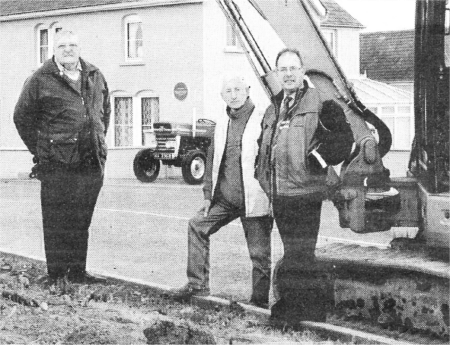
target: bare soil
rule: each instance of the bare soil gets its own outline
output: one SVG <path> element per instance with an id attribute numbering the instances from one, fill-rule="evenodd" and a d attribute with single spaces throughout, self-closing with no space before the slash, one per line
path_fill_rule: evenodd
<path id="1" fill-rule="evenodd" d="M 212 310 L 175 302 L 144 286 L 112 280 L 106 285 L 95 284 L 91 285 L 73 284 L 61 281 L 56 286 L 48 287 L 41 281 L 45 274 L 45 264 L 27 259 L 0 253 L 0 344 L 135 344 L 156 343 L 155 339 L 148 339 L 143 331 L 158 323 L 162 324 L 179 325 L 206 332 L 212 336 L 215 343 L 224 344 L 251 343 L 283 343 L 298 342 L 310 344 L 336 344 L 330 341 L 325 341 L 309 331 L 301 332 L 283 332 L 272 329 L 265 320 L 248 314 L 234 302 L 228 307 L 217 307 Z M 181 343 L 173 338 L 163 343 Z M 182 339 L 182 343 L 196 343 L 191 340 Z"/>

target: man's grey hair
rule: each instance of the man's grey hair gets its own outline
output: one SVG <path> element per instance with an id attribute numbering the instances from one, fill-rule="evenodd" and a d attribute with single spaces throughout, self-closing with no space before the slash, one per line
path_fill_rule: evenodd
<path id="1" fill-rule="evenodd" d="M 247 90 L 250 86 L 246 79 L 243 75 L 235 74 L 226 74 L 228 75 L 224 75 L 222 85 L 222 92 L 227 84 L 227 83 L 233 80 L 237 80 L 243 83 L 244 86 Z"/>

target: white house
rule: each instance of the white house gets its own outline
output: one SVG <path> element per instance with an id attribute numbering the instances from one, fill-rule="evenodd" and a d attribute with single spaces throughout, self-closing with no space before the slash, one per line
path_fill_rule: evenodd
<path id="1" fill-rule="evenodd" d="M 29 172 L 31 165 L 31 159 L 17 133 L 13 121 L 13 110 L 25 79 L 52 55 L 52 42 L 54 34 L 63 27 L 72 29 L 79 34 L 82 48 L 82 57 L 99 67 L 106 76 L 111 93 L 113 109 L 108 137 L 109 157 L 106 169 L 108 177 L 133 177 L 132 162 L 136 152 L 142 147 L 143 130 L 152 121 L 158 120 L 184 122 L 190 122 L 195 111 L 197 118 L 205 117 L 213 120 L 224 113 L 224 104 L 220 96 L 221 78 L 224 73 L 242 73 L 247 75 L 252 87 L 252 97 L 259 103 L 267 103 L 267 98 L 260 86 L 221 11 L 214 0 L 96 0 L 18 1 L 0 0 L 0 7 L 0 122 L 0 178 L 16 178 L 18 174 Z M 175 97 L 181 91 L 184 96 Z"/>
<path id="2" fill-rule="evenodd" d="M 246 75 L 251 85 L 251 96 L 260 109 L 267 107 L 268 99 L 237 40 L 236 36 L 215 0 L 58 0 L 52 1 L 0 0 L 0 104 L 0 178 L 15 178 L 26 175 L 32 166 L 31 157 L 17 134 L 13 121 L 13 111 L 24 81 L 35 70 L 51 55 L 54 34 L 62 28 L 71 28 L 80 35 L 82 57 L 99 67 L 105 75 L 110 89 L 113 108 L 108 136 L 109 156 L 106 168 L 106 176 L 116 178 L 134 178 L 132 167 L 133 158 L 143 143 L 143 131 L 155 120 L 183 122 L 190 122 L 194 113 L 197 118 L 208 118 L 214 120 L 224 115 L 224 104 L 220 96 L 222 74 L 239 73 Z M 327 19 L 320 24 L 325 36 L 347 75 L 354 76 L 359 73 L 359 31 L 364 27 L 332 0 L 320 0 L 328 10 Z"/>

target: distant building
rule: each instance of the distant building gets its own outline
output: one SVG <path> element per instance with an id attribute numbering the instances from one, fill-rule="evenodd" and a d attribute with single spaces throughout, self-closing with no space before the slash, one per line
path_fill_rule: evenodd
<path id="1" fill-rule="evenodd" d="M 362 74 L 369 79 L 387 84 L 407 92 L 404 95 L 399 92 L 392 92 L 390 88 L 384 92 L 386 99 L 390 99 L 396 95 L 401 95 L 398 103 L 390 105 L 376 107 L 377 113 L 388 125 L 393 133 L 394 139 L 393 150 L 408 150 L 410 149 L 414 131 L 414 117 L 413 100 L 414 78 L 414 30 L 404 30 L 402 31 L 379 32 L 365 33 L 361 34 L 360 42 L 361 46 L 361 65 L 360 69 Z M 409 95 L 410 101 L 405 103 L 405 99 Z"/>
<path id="2" fill-rule="evenodd" d="M 393 138 L 391 151 L 410 151 L 414 134 L 413 99 L 413 93 L 394 86 L 364 77 L 356 79 L 351 79 L 358 96 L 363 102 L 366 107 L 379 117 L 389 128 Z M 406 165 L 408 160 L 406 157 L 403 163 Z"/>
<path id="3" fill-rule="evenodd" d="M 414 69 L 414 30 L 404 30 L 402 31 L 392 31 L 380 32 L 362 33 L 360 37 L 361 55 L 360 59 L 361 61 L 360 73 L 371 79 L 385 83 L 411 92 L 413 91 Z"/>
<path id="4" fill-rule="evenodd" d="M 360 40 L 361 51 L 360 62 L 360 72 L 362 76 L 359 80 L 353 80 L 361 98 L 367 106 L 385 122 L 390 129 L 393 137 L 391 152 L 385 157 L 385 162 L 395 175 L 404 175 L 407 169 L 408 157 L 414 136 L 414 30 L 361 33 Z"/>
<path id="5" fill-rule="evenodd" d="M 269 103 L 265 93 L 253 72 L 235 34 L 226 20 L 215 0 L 56 0 L 52 1 L 36 0 L 0 0 L 0 158 L 1 162 L 0 178 L 14 178 L 31 170 L 31 157 L 17 134 L 13 121 L 13 110 L 25 79 L 47 59 L 52 56 L 53 38 L 55 33 L 62 28 L 72 28 L 79 34 L 82 47 L 82 57 L 98 66 L 106 76 L 110 88 L 113 111 L 108 135 L 109 157 L 106 168 L 106 176 L 133 178 L 132 161 L 137 151 L 142 148 L 144 130 L 154 121 L 192 122 L 192 114 L 214 120 L 223 115 L 225 106 L 220 96 L 222 74 L 239 73 L 246 75 L 251 85 L 251 96 L 261 109 Z M 353 50 L 358 51 L 359 41 L 354 39 L 354 31 L 364 27 L 353 19 L 332 0 L 322 0 L 329 10 L 328 19 L 322 24 L 325 35 L 336 54 L 345 54 L 352 50 L 348 45 L 355 45 Z M 351 54 L 346 60 L 353 66 L 359 66 L 359 54 Z"/>
<path id="6" fill-rule="evenodd" d="M 53 55 L 53 37 L 60 28 L 71 28 L 79 34 L 81 45 L 81 56 L 99 67 L 105 75 L 110 89 L 113 112 L 107 139 L 109 150 L 109 157 L 106 168 L 106 176 L 134 178 L 132 167 L 133 158 L 143 143 L 143 131 L 155 121 L 191 122 L 193 115 L 214 120 L 223 115 L 225 107 L 220 95 L 222 76 L 226 73 L 238 73 L 247 75 L 252 88 L 252 97 L 262 108 L 268 104 L 268 100 L 249 64 L 246 57 L 220 8 L 214 0 L 56 0 L 52 1 L 0 0 L 0 158 L 1 162 L 0 177 L 15 178 L 18 174 L 29 172 L 32 164 L 30 156 L 18 135 L 13 122 L 13 110 L 24 82 L 44 61 Z"/>
<path id="7" fill-rule="evenodd" d="M 13 121 L 13 111 L 24 82 L 44 61 L 52 56 L 53 38 L 56 32 L 62 28 L 72 28 L 79 34 L 82 47 L 81 56 L 101 68 L 108 81 L 113 109 L 107 140 L 109 148 L 109 156 L 106 168 L 106 177 L 133 178 L 132 164 L 135 154 L 142 148 L 144 132 L 154 121 L 192 122 L 193 113 L 198 118 L 216 119 L 224 114 L 224 104 L 220 96 L 222 74 L 236 73 L 245 74 L 251 86 L 251 95 L 261 111 L 269 103 L 268 98 L 255 75 L 237 38 L 215 0 L 0 0 L 0 162 L 0 178 L 15 178 L 20 174 L 24 176 L 31 168 L 31 157 L 17 134 Z M 352 17 L 333 0 L 306 0 L 313 7 L 315 2 L 326 8 L 327 13 L 321 22 L 318 14 L 321 29 L 334 55 L 349 78 L 358 78 L 360 61 L 359 55 L 360 45 L 359 35 L 363 25 Z"/>
<path id="8" fill-rule="evenodd" d="M 360 53 L 359 38 L 361 30 L 366 27 L 353 17 L 333 0 L 320 0 L 327 10 L 327 16 L 320 23 L 321 32 L 327 41 L 331 50 L 349 79 L 354 78 L 359 76 Z"/>

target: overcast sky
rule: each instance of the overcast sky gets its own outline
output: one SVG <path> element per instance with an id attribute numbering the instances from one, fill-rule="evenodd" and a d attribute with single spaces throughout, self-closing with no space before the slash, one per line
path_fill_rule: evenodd
<path id="1" fill-rule="evenodd" d="M 334 0 L 355 18 L 365 26 L 364 32 L 375 31 L 386 31 L 410 29 L 414 29 L 415 13 L 415 0 Z"/>

